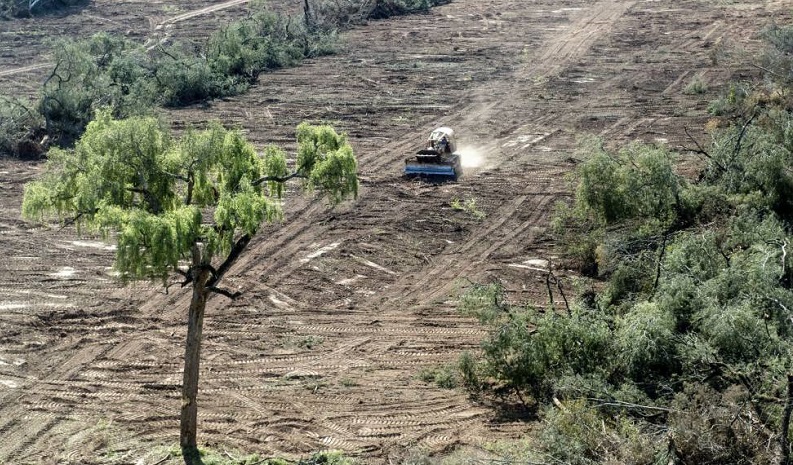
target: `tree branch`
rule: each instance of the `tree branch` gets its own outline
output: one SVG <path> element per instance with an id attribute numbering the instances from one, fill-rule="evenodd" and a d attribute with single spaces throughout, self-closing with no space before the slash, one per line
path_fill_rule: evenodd
<path id="1" fill-rule="evenodd" d="M 248 234 L 244 234 L 235 243 L 225 261 L 220 265 L 207 283 L 207 288 L 216 287 L 219 282 L 224 276 L 238 258 L 249 243 L 252 237 Z"/>
<path id="2" fill-rule="evenodd" d="M 162 211 L 159 203 L 156 198 L 148 189 L 144 188 L 132 187 L 128 187 L 127 190 L 131 192 L 141 194 L 144 198 L 147 204 L 151 210 L 151 213 L 158 214 Z"/>
<path id="3" fill-rule="evenodd" d="M 791 415 L 793 412 L 793 375 L 788 374 L 787 377 L 787 397 L 782 417 L 782 422 L 780 434 L 780 444 L 782 456 L 780 461 L 780 465 L 791 465 L 791 453 L 789 439 L 789 432 Z"/>
<path id="4" fill-rule="evenodd" d="M 683 127 L 684 131 L 691 141 L 696 145 L 696 149 L 692 149 L 685 147 L 684 148 L 689 151 L 703 155 L 707 158 L 715 163 L 720 169 L 724 170 L 724 167 L 719 164 L 701 145 L 689 132 L 687 127 Z"/>
<path id="5" fill-rule="evenodd" d="M 741 130 L 733 152 L 733 159 L 737 156 L 741 149 L 743 138 L 749 126 L 756 117 L 758 113 L 756 113 L 753 108 L 752 115 L 744 124 Z"/>
<path id="6" fill-rule="evenodd" d="M 659 282 L 661 274 L 662 262 L 665 254 L 667 238 L 667 234 L 664 234 L 660 252 L 658 258 L 656 268 L 656 275 L 654 281 L 652 294 L 654 295 L 657 289 Z"/>
<path id="7" fill-rule="evenodd" d="M 189 178 L 175 173 L 171 173 L 167 171 L 161 170 L 162 173 L 184 182 L 189 182 Z"/>
<path id="8" fill-rule="evenodd" d="M 232 293 L 228 290 L 212 286 L 208 286 L 206 289 L 212 292 L 225 296 L 230 299 L 234 300 L 243 294 L 238 291 Z"/>
<path id="9" fill-rule="evenodd" d="M 89 215 L 97 213 L 99 209 L 94 209 L 94 210 L 82 212 L 78 212 L 75 217 L 65 219 L 62 225 L 59 229 L 59 231 L 69 226 L 73 225 L 79 221 L 79 219 L 85 215 Z"/>
<path id="10" fill-rule="evenodd" d="M 307 178 L 309 177 L 299 171 L 296 171 L 288 175 L 282 177 L 276 176 L 266 176 L 258 179 L 252 182 L 252 186 L 257 186 L 265 182 L 276 182 L 283 183 L 291 179 L 296 178 Z"/>

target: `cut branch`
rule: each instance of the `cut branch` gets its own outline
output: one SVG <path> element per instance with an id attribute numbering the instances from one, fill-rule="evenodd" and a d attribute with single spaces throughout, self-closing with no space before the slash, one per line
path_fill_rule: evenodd
<path id="1" fill-rule="evenodd" d="M 706 151 L 701 145 L 689 132 L 687 127 L 683 127 L 684 131 L 690 140 L 696 145 L 696 149 L 692 149 L 690 148 L 684 147 L 685 149 L 695 153 L 700 154 L 704 156 L 713 162 L 723 171 L 725 168 Z"/>

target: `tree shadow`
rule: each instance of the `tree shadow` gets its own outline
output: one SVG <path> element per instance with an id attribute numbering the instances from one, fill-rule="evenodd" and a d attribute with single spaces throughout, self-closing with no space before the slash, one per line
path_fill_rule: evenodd
<path id="1" fill-rule="evenodd" d="M 201 455 L 197 447 L 186 447 L 184 445 L 181 449 L 182 451 L 182 456 L 186 465 L 204 465 Z"/>
<path id="2" fill-rule="evenodd" d="M 539 403 L 532 401 L 527 402 L 520 398 L 512 392 L 495 390 L 493 391 L 484 391 L 472 396 L 479 404 L 488 408 L 493 412 L 492 423 L 498 423 L 532 422 L 539 420 Z"/>

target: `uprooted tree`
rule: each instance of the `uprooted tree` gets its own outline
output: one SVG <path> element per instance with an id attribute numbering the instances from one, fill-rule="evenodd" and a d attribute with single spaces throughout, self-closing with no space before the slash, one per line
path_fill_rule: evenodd
<path id="1" fill-rule="evenodd" d="M 302 124 L 297 128 L 298 153 L 291 170 L 283 150 L 271 145 L 262 158 L 237 131 L 229 131 L 216 124 L 203 131 L 191 131 L 174 140 L 155 118 L 141 117 L 115 121 L 109 113 L 100 111 L 72 150 L 54 149 L 50 151 L 46 171 L 42 178 L 26 185 L 22 212 L 25 217 L 40 220 L 55 218 L 101 234 L 117 243 L 115 266 L 122 280 L 161 280 L 165 285 L 170 275 L 179 275 L 183 286 L 192 286 L 192 298 L 189 309 L 182 396 L 180 442 L 187 465 L 200 463 L 196 441 L 199 364 L 204 312 L 209 293 L 217 293 L 233 299 L 236 295 L 220 287 L 220 282 L 263 224 L 279 219 L 282 214 L 279 200 L 288 180 L 302 180 L 304 189 L 324 193 L 334 205 L 357 193 L 357 162 L 346 136 L 337 134 L 331 127 Z"/>

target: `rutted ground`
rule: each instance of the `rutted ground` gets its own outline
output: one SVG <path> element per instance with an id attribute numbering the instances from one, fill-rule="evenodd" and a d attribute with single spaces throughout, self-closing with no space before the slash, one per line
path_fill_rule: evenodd
<path id="1" fill-rule="evenodd" d="M 694 97 L 681 95 L 682 88 L 698 73 L 713 87 L 732 76 L 720 53 L 731 44 L 749 44 L 758 27 L 774 19 L 782 23 L 792 12 L 781 2 L 565 0 L 457 0 L 428 14 L 377 22 L 348 32 L 342 53 L 262 77 L 247 95 L 168 113 L 176 129 L 214 119 L 243 128 L 257 144 L 275 142 L 291 146 L 293 128 L 302 120 L 327 121 L 348 132 L 359 156 L 362 185 L 360 198 L 331 211 L 320 201 L 290 198 L 285 223 L 265 228 L 225 283 L 245 292 L 236 302 L 214 297 L 207 312 L 199 417 L 199 441 L 272 454 L 297 455 L 324 448 L 341 448 L 374 464 L 413 444 L 433 450 L 519 436 L 532 425 L 511 419 L 457 391 L 428 386 L 415 377 L 420 369 L 454 361 L 462 350 L 475 349 L 483 334 L 475 322 L 456 313 L 456 296 L 468 281 L 501 280 L 515 301 L 547 302 L 544 274 L 525 265 L 531 259 L 553 259 L 546 229 L 553 204 L 570 194 L 563 176 L 573 168 L 577 133 L 588 132 L 618 144 L 637 139 L 678 147 L 692 144 L 682 128 L 701 138 L 705 107 L 716 91 Z M 113 250 L 71 230 L 44 229 L 18 220 L 23 183 L 37 175 L 39 164 L 0 161 L 0 232 L 6 252 L 0 290 L 0 461 L 56 463 L 90 457 L 112 447 L 138 449 L 144 444 L 177 441 L 184 316 L 188 295 L 174 287 L 167 296 L 155 284 L 118 288 L 109 271 Z M 86 34 L 110 23 L 145 41 L 158 24 L 177 24 L 167 18 L 190 17 L 173 28 L 176 35 L 204 34 L 221 20 L 211 15 L 188 16 L 212 2 L 194 2 L 169 16 L 165 2 L 99 2 L 82 13 L 81 33 Z M 399 179 L 403 157 L 415 150 L 430 128 L 443 124 L 454 127 L 478 163 L 456 184 L 431 185 Z M 20 44 L 0 55 L 0 88 L 33 89 L 37 71 L 2 74 L 37 60 Z M 455 199 L 473 199 L 486 217 L 482 220 L 450 206 Z M 244 1 L 241 5 L 222 10 L 225 18 L 244 14 Z M 79 16 L 44 21 L 79 23 Z M 38 38 L 29 47 L 41 53 Z"/>

